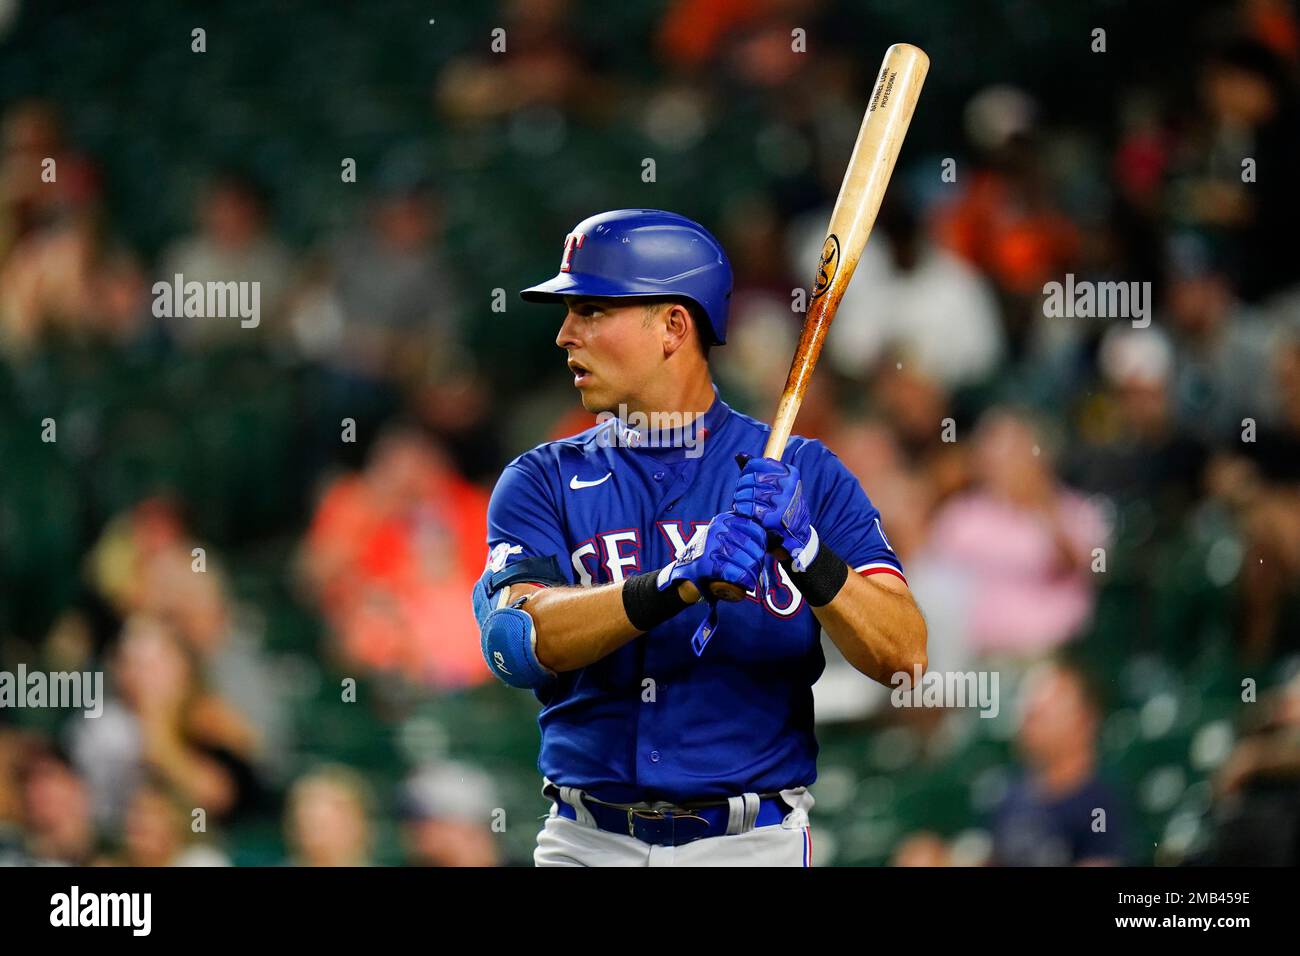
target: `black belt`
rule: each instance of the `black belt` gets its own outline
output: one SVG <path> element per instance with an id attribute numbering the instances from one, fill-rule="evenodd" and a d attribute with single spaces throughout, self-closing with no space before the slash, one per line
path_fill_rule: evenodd
<path id="1" fill-rule="evenodd" d="M 584 793 L 581 799 L 597 828 L 609 832 L 632 836 L 652 845 L 679 846 L 705 837 L 725 835 L 730 817 L 730 802 L 726 799 L 691 801 L 675 804 L 665 802 L 628 804 L 606 802 Z M 792 809 L 778 793 L 757 794 L 760 802 L 754 823 L 755 827 L 779 824 Z M 543 790 L 544 795 L 556 802 L 560 816 L 576 820 L 578 811 L 560 798 L 560 787 L 549 783 Z"/>

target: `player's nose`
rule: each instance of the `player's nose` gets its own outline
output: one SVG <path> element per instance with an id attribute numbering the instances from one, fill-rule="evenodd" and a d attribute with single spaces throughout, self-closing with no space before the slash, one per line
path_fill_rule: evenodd
<path id="1" fill-rule="evenodd" d="M 564 350 L 577 347 L 581 344 L 578 334 L 579 325 L 578 321 L 579 317 L 570 309 L 566 314 L 556 338 L 556 345 Z"/>

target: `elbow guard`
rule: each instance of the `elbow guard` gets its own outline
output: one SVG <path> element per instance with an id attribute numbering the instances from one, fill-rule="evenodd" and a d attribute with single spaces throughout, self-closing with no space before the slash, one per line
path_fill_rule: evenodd
<path id="1" fill-rule="evenodd" d="M 521 606 L 526 599 L 522 598 L 510 606 L 496 609 L 488 614 L 481 628 L 481 647 L 483 655 L 493 673 L 507 685 L 524 689 L 538 688 L 556 676 L 541 664 L 536 655 L 536 631 L 532 618 Z"/>
<path id="2" fill-rule="evenodd" d="M 504 606 L 507 586 L 522 581 L 550 586 L 566 584 L 555 558 L 526 558 L 507 568 L 496 571 L 488 570 L 476 584 L 473 591 L 474 612 L 480 626 L 481 652 L 491 672 L 506 684 L 522 689 L 536 689 L 553 679 L 555 675 L 541 664 L 536 655 L 536 630 L 531 616 L 522 607 L 526 597 Z"/>

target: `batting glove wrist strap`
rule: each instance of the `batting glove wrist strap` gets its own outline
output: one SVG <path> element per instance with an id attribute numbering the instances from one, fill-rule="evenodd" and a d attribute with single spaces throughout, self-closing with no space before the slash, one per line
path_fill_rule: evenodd
<path id="1" fill-rule="evenodd" d="M 808 523 L 807 527 L 808 537 L 802 544 L 789 551 L 792 557 L 791 566 L 795 572 L 806 572 L 815 561 L 820 551 L 820 539 L 815 527 Z"/>
<path id="2" fill-rule="evenodd" d="M 837 595 L 844 585 L 849 573 L 848 565 L 836 555 L 822 542 L 805 571 L 795 570 L 793 561 L 783 563 L 791 580 L 811 607 L 820 607 L 829 604 Z"/>
<path id="3" fill-rule="evenodd" d="M 661 572 L 651 571 L 626 579 L 622 591 L 623 606 L 628 619 L 637 630 L 646 632 L 671 618 L 690 605 L 680 597 L 677 587 L 659 588 L 657 580 Z"/>

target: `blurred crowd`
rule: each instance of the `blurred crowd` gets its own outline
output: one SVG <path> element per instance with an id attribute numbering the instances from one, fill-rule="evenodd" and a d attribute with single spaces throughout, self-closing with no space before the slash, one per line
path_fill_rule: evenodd
<path id="1" fill-rule="evenodd" d="M 958 112 L 919 122 L 834 328 L 796 430 L 824 440 L 857 475 L 881 513 L 929 624 L 931 669 L 1004 673 L 1008 775 L 971 831 L 921 823 L 888 839 L 881 856 L 899 865 L 1144 863 L 1139 781 L 1106 765 L 1101 748 L 1123 673 L 1156 655 L 1190 687 L 1206 642 L 1220 641 L 1216 690 L 1240 696 L 1219 744 L 1197 761 L 1207 780 L 1197 838 L 1160 862 L 1296 863 L 1300 852 L 1300 272 L 1287 227 L 1300 218 L 1300 17 L 1285 0 L 1207 4 L 1204 43 L 1169 77 L 1107 89 L 1108 116 L 1071 118 L 1010 81 L 964 91 Z M 75 135 L 86 103 L 11 95 L 0 85 L 0 364 L 20 387 L 56 355 L 116 356 L 148 367 L 249 354 L 287 379 L 309 368 L 313 385 L 293 427 L 302 506 L 227 540 L 193 519 L 210 505 L 160 481 L 125 506 L 83 521 L 75 597 L 36 626 L 0 617 L 0 668 L 103 669 L 110 689 L 102 718 L 50 723 L 0 709 L 0 864 L 222 865 L 241 861 L 236 834 L 268 820 L 279 863 L 487 865 L 528 861 L 494 823 L 504 804 L 486 731 L 463 748 L 406 746 L 395 775 L 380 782 L 329 749 L 328 732 L 306 733 L 291 694 L 296 653 L 329 679 L 361 678 L 379 723 L 409 730 L 423 700 L 499 700 L 480 655 L 468 594 L 483 565 L 486 501 L 499 468 L 530 445 L 589 425 L 566 385 L 558 353 L 515 368 L 493 357 L 514 340 L 547 342 L 547 313 L 515 305 L 514 289 L 538 276 L 519 270 L 502 311 L 456 192 L 405 152 L 351 188 L 364 197 L 302 244 L 281 234 L 276 193 L 251 165 L 211 163 L 189 195 L 191 226 L 151 249 L 117 226 L 119 183 Z M 507 49 L 450 55 L 423 87 L 428 115 L 470 158 L 508 147 L 529 158 L 509 175 L 561 177 L 570 130 L 616 138 L 632 128 L 664 157 L 705 157 L 749 103 L 764 122 L 738 167 L 749 185 L 705 219 L 727 246 L 737 275 L 729 344 L 713 354 L 723 396 L 756 417 L 770 416 L 801 324 L 798 290 L 808 281 L 873 75 L 850 48 L 827 40 L 816 57 L 792 51 L 791 23 L 806 27 L 810 46 L 834 35 L 843 5 L 815 0 L 675 0 L 635 39 L 582 31 L 580 4 L 536 0 L 501 4 Z M 958 715 L 901 715 L 833 659 L 818 693 L 819 720 L 862 744 L 900 722 L 931 744 Z M 662 204 L 652 183 L 568 186 L 528 233 L 497 238 L 530 267 L 558 251 L 565 226 L 602 207 Z M 260 283 L 261 321 L 157 315 L 153 285 L 184 280 Z M 1071 281 L 1147 283 L 1149 313 L 1100 318 L 1048 316 L 1046 286 Z M 240 565 L 270 552 L 266 567 L 308 626 L 308 643 L 283 654 L 258 588 L 235 587 Z M 1224 632 L 1210 634 L 1195 609 L 1203 594 L 1224 593 Z M 1244 696 L 1237 675 L 1254 675 L 1259 698 Z"/>

